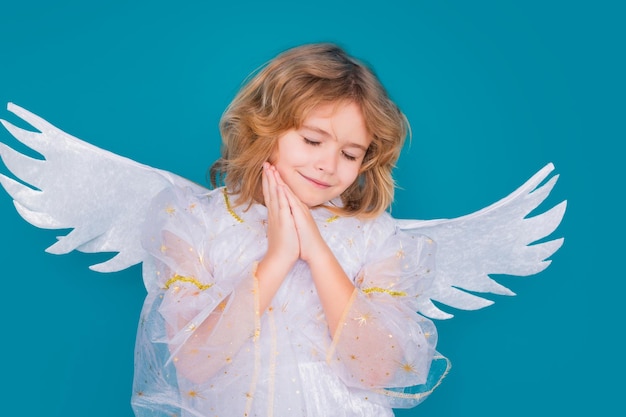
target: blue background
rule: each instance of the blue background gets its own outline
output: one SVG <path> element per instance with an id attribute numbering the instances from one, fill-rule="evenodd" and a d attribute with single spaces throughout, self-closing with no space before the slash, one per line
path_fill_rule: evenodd
<path id="1" fill-rule="evenodd" d="M 398 217 L 423 218 L 454 217 L 473 212 L 508 194 L 546 163 L 553 161 L 561 178 L 545 207 L 567 198 L 568 212 L 556 235 L 567 239 L 548 270 L 534 277 L 503 277 L 501 281 L 515 291 L 518 297 L 495 297 L 495 305 L 477 312 L 457 312 L 455 319 L 437 323 L 440 331 L 439 349 L 453 361 L 453 369 L 440 388 L 421 406 L 396 413 L 400 416 L 433 416 L 624 415 L 623 295 L 625 274 L 618 263 L 623 255 L 624 213 L 623 207 L 624 77 L 624 11 L 617 2 L 541 1 L 397 1 L 236 2 L 211 5 L 204 1 L 112 1 L 26 1 L 3 4 L 0 14 L 0 103 L 16 102 L 72 134 L 111 151 L 203 183 L 206 169 L 219 153 L 218 119 L 246 76 L 283 49 L 307 42 L 333 41 L 372 65 L 413 126 L 413 140 L 403 153 L 396 172 L 400 188 L 392 213 Z M 55 232 L 32 228 L 17 215 L 7 194 L 0 193 L 2 289 L 0 312 L 2 319 L 2 414 L 20 416 L 129 417 L 134 335 L 144 294 L 138 266 L 116 274 L 98 274 L 86 268 L 102 257 L 77 254 L 58 257 L 43 252 L 54 240 Z M 0 140 L 15 144 L 8 133 L 0 131 Z M 1 109 L 0 116 L 15 122 L 18 118 Z"/>

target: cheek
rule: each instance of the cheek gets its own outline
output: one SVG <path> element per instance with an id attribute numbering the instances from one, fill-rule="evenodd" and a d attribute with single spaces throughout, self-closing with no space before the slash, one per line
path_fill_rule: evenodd
<path id="1" fill-rule="evenodd" d="M 352 163 L 343 168 L 341 173 L 342 181 L 346 188 L 353 184 L 357 180 L 360 170 L 360 165 Z"/>
<path id="2" fill-rule="evenodd" d="M 306 166 L 311 162 L 311 149 L 308 149 L 301 145 L 296 143 L 290 143 L 281 147 L 280 152 L 275 152 L 275 159 L 276 165 L 282 165 L 283 169 L 289 167 L 294 168 Z"/>
<path id="3" fill-rule="evenodd" d="M 297 158 L 294 157 L 299 154 L 298 147 L 297 138 L 293 132 L 288 132 L 279 137 L 275 145 L 274 150 L 271 155 L 269 162 L 274 165 L 286 165 L 293 164 Z"/>

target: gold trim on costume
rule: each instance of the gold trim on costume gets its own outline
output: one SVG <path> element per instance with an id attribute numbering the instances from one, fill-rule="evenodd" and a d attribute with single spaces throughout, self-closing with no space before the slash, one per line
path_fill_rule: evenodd
<path id="1" fill-rule="evenodd" d="M 250 388 L 246 396 L 246 405 L 244 413 L 244 417 L 251 415 L 252 406 L 258 380 L 261 363 L 261 355 L 259 341 L 261 330 L 261 317 L 259 291 L 259 287 L 258 280 L 256 276 L 256 272 L 258 265 L 257 261 L 253 266 L 253 289 L 252 289 L 254 305 L 254 326 L 255 326 L 253 339 L 254 351 L 254 369 L 250 384 Z"/>
<path id="2" fill-rule="evenodd" d="M 240 223 L 244 223 L 244 220 L 239 216 L 237 214 L 233 209 L 230 203 L 230 201 L 228 195 L 227 189 L 225 186 L 223 189 L 223 194 L 227 210 L 232 217 L 238 222 Z"/>
<path id="3" fill-rule="evenodd" d="M 169 289 L 172 284 L 179 281 L 184 282 L 190 283 L 196 286 L 200 290 L 204 290 L 208 289 L 213 285 L 212 283 L 208 284 L 202 284 L 200 281 L 193 277 L 189 277 L 178 275 L 180 274 L 176 274 L 166 282 L 163 289 Z"/>
<path id="4" fill-rule="evenodd" d="M 267 314 L 270 327 L 271 341 L 271 349 L 269 362 L 268 377 L 269 386 L 268 389 L 268 408 L 267 417 L 274 417 L 275 388 L 276 376 L 276 364 L 278 351 L 277 342 L 277 329 L 273 309 L 268 309 L 266 314 Z"/>
<path id="5" fill-rule="evenodd" d="M 407 296 L 407 293 L 403 291 L 397 291 L 385 289 L 378 287 L 368 287 L 370 288 L 365 288 L 361 291 L 367 294 L 368 294 L 373 292 L 384 293 L 388 294 L 394 297 L 398 297 Z"/>

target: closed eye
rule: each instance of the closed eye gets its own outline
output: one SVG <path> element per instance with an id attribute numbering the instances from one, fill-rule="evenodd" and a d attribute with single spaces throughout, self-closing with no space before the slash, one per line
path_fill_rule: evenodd
<path id="1" fill-rule="evenodd" d="M 304 136 L 302 137 L 305 143 L 312 146 L 318 146 L 322 144 L 322 141 L 313 140 Z M 346 159 L 350 161 L 355 161 L 359 158 L 345 151 L 341 151 L 342 156 Z"/>
<path id="2" fill-rule="evenodd" d="M 320 145 L 321 143 L 320 141 L 316 141 L 309 139 L 305 137 L 303 137 L 304 142 L 309 145 L 316 146 Z"/>
<path id="3" fill-rule="evenodd" d="M 350 161 L 354 161 L 358 158 L 354 156 L 345 152 L 346 151 L 342 151 L 342 155 L 348 160 Z"/>

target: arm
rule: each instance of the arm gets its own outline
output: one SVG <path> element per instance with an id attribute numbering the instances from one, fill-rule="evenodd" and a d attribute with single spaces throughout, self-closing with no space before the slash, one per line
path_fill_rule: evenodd
<path id="1" fill-rule="evenodd" d="M 268 227 L 267 231 L 268 249 L 263 257 L 232 290 L 219 289 L 215 287 L 200 289 L 189 283 L 181 282 L 173 289 L 165 292 L 160 312 L 167 322 L 168 345 L 178 371 L 187 378 L 195 382 L 202 382 L 213 375 L 230 361 L 245 342 L 258 335 L 260 318 L 289 271 L 298 258 L 299 250 L 297 235 L 284 192 L 278 187 L 275 176 L 269 172 L 269 165 L 265 165 L 263 173 L 263 193 L 268 211 Z M 204 257 L 196 249 L 203 246 L 202 242 L 188 243 L 194 241 L 193 237 L 184 239 L 163 231 L 160 257 L 166 256 L 170 267 L 160 273 L 165 277 L 182 276 L 195 278 L 204 277 L 203 282 L 215 282 L 217 277 L 212 276 L 211 266 L 199 261 Z M 192 227 L 188 234 L 192 235 L 203 227 Z"/>
<path id="2" fill-rule="evenodd" d="M 299 257 L 300 245 L 290 205 L 284 187 L 279 184 L 280 179 L 277 172 L 266 162 L 263 167 L 262 182 L 264 200 L 268 211 L 268 221 L 267 230 L 268 248 L 266 254 L 259 263 L 256 274 L 259 283 L 260 301 L 260 312 L 265 311 L 285 278 Z"/>
<path id="3" fill-rule="evenodd" d="M 168 247 L 160 261 L 156 263 L 158 273 L 161 278 L 160 301 L 158 312 L 164 321 L 166 340 L 170 355 L 179 375 L 195 383 L 204 382 L 230 363 L 242 346 L 258 334 L 259 323 L 257 282 L 254 276 L 254 269 L 256 265 L 252 265 L 232 279 L 237 282 L 230 288 L 227 276 L 224 280 L 215 279 L 210 271 L 193 268 L 197 262 L 196 251 L 179 238 L 164 230 L 163 247 Z"/>
<path id="4" fill-rule="evenodd" d="M 315 286 L 320 299 L 331 335 L 335 333 L 346 308 L 354 291 L 355 287 L 322 237 L 308 207 L 301 202 L 289 189 L 285 184 L 283 186 L 294 220 L 298 238 L 300 250 L 299 257 L 309 265 Z"/>
<path id="5" fill-rule="evenodd" d="M 144 269 L 144 281 L 152 302 L 145 326 L 141 325 L 144 332 L 143 342 L 154 346 L 145 350 L 163 358 L 164 364 L 170 363 L 176 366 L 179 375 L 196 382 L 202 382 L 227 365 L 244 344 L 252 342 L 259 325 L 257 281 L 254 274 L 261 251 L 249 250 L 258 247 L 258 237 L 230 233 L 231 228 L 218 227 L 222 218 L 214 209 L 223 207 L 221 196 L 194 195 L 184 190 L 171 190 L 156 197 L 147 216 L 150 221 L 146 226 L 142 238 L 142 246 L 150 256 L 150 261 Z M 220 242 L 219 247 L 212 242 Z"/>
<path id="6" fill-rule="evenodd" d="M 366 255 L 367 262 L 362 268 L 355 282 L 357 287 L 342 319 L 340 326 L 333 336 L 333 344 L 327 355 L 327 359 L 347 383 L 354 386 L 370 388 L 406 387 L 425 383 L 435 351 L 437 336 L 436 330 L 432 322 L 416 313 L 415 297 L 429 286 L 434 272 L 434 243 L 424 237 L 409 236 L 403 233 L 395 233 L 386 236 L 375 230 L 369 238 L 372 244 Z"/>
<path id="7" fill-rule="evenodd" d="M 369 254 L 372 259 L 371 265 L 363 270 L 358 280 L 361 288 L 357 288 L 345 272 L 323 238 L 307 207 L 286 187 L 288 198 L 298 233 L 300 245 L 300 258 L 308 262 L 333 341 L 326 358 L 350 385 L 369 388 L 414 385 L 425 379 L 434 351 L 436 332 L 431 322 L 417 315 L 410 305 L 411 291 L 408 287 L 427 283 L 426 274 L 430 267 L 425 265 L 429 256 L 423 244 L 424 254 L 420 253 L 412 236 L 391 237 L 389 244 L 379 245 L 390 236 L 372 236 L 371 240 L 380 243 L 373 246 Z M 398 254 L 403 253 L 403 244 L 416 249 L 410 250 L 406 259 Z M 395 291 L 390 289 L 402 287 L 410 291 Z M 396 230 L 393 226 L 384 230 Z"/>
<path id="8" fill-rule="evenodd" d="M 168 345 L 178 372 L 186 378 L 195 383 L 202 383 L 210 378 L 223 368 L 232 362 L 242 345 L 257 335 L 258 327 L 258 321 L 251 306 L 254 302 L 252 292 L 246 287 L 247 281 L 227 297 L 194 329 L 192 335 L 179 345 L 173 342 Z M 177 332 L 172 326 L 168 325 L 167 330 L 170 340 L 174 340 L 179 331 L 189 331 L 190 323 L 183 321 L 178 323 Z"/>

